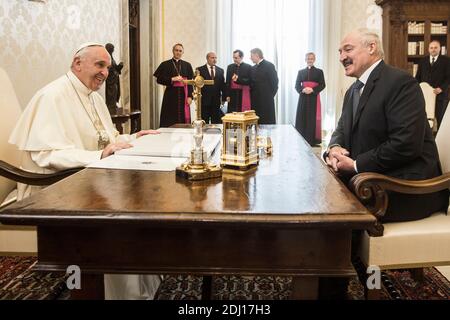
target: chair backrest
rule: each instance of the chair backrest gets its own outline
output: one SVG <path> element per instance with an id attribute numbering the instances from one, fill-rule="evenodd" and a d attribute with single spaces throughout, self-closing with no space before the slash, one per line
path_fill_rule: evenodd
<path id="1" fill-rule="evenodd" d="M 436 138 L 436 142 L 442 167 L 443 173 L 447 173 L 450 172 L 450 110 L 450 101 L 445 113 L 438 132 Z"/>
<path id="2" fill-rule="evenodd" d="M 429 83 L 423 82 L 419 84 L 421 88 L 425 99 L 425 105 L 427 117 L 429 119 L 435 119 L 435 112 L 436 96 L 433 91 L 434 89 L 428 84 Z"/>
<path id="3" fill-rule="evenodd" d="M 22 112 L 20 105 L 9 77 L 5 70 L 0 67 L 0 109 L 1 113 L 0 120 L 0 159 L 13 165 L 19 167 L 20 163 L 21 152 L 16 147 L 8 143 L 8 139 Z M 0 176 L 0 205 L 8 194 L 16 187 L 16 183 Z"/>

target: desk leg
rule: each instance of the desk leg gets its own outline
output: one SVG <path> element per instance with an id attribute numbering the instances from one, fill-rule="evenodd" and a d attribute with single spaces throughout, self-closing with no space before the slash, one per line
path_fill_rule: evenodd
<path id="1" fill-rule="evenodd" d="M 292 292 L 290 298 L 292 300 L 317 300 L 318 298 L 319 281 L 318 277 L 293 277 L 292 282 Z"/>
<path id="2" fill-rule="evenodd" d="M 350 279 L 345 277 L 321 277 L 319 283 L 319 299 L 324 300 L 347 300 L 347 295 L 348 287 Z"/>
<path id="3" fill-rule="evenodd" d="M 71 290 L 71 300 L 105 300 L 104 287 L 104 274 L 83 274 L 81 278 L 81 290 Z"/>
<path id="4" fill-rule="evenodd" d="M 202 289 L 202 300 L 206 300 L 207 301 L 212 299 L 212 276 L 203 276 Z"/>

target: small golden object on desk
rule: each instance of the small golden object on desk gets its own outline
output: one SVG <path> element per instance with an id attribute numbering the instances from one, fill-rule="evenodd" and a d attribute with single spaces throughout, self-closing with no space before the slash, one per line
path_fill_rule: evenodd
<path id="1" fill-rule="evenodd" d="M 272 142 L 270 137 L 262 136 L 258 136 L 257 139 L 257 145 L 258 149 L 263 150 L 266 155 L 271 155 L 272 153 Z"/>
<path id="2" fill-rule="evenodd" d="M 197 106 L 196 118 L 193 122 L 195 147 L 191 151 L 191 155 L 189 160 L 176 169 L 176 175 L 183 178 L 193 181 L 207 179 L 222 177 L 222 169 L 219 165 L 215 165 L 208 162 L 207 153 L 203 148 L 203 130 L 205 123 L 201 118 L 202 95 L 201 92 L 202 87 L 206 85 L 214 85 L 214 80 L 205 80 L 200 74 L 198 70 L 196 70 L 196 77 L 192 80 L 183 80 L 186 84 L 194 86 L 194 91 L 193 93 L 195 102 Z"/>
<path id="3" fill-rule="evenodd" d="M 222 151 L 221 164 L 225 172 L 243 174 L 253 170 L 257 167 L 259 161 L 257 145 L 257 140 L 258 122 L 259 118 L 253 109 L 249 111 L 229 113 L 222 117 L 223 127 Z"/>

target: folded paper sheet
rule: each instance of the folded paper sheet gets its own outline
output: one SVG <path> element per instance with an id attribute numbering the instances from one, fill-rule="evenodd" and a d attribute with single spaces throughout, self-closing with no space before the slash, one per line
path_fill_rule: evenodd
<path id="1" fill-rule="evenodd" d="M 138 156 L 113 155 L 106 158 L 98 161 L 89 165 L 88 168 L 116 169 L 129 170 L 137 170 L 160 171 L 173 171 L 179 166 L 187 160 L 187 158 L 178 158 L 160 157 Z"/>

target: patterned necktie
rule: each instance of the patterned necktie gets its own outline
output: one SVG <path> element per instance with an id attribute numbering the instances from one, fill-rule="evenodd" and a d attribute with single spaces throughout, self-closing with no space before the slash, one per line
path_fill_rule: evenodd
<path id="1" fill-rule="evenodd" d="M 211 78 L 214 79 L 215 78 L 214 67 L 215 66 L 211 66 Z"/>
<path id="2" fill-rule="evenodd" d="M 435 57 L 432 57 L 431 66 L 433 66 L 435 62 Z"/>
<path id="3" fill-rule="evenodd" d="M 364 83 L 357 79 L 353 86 L 353 119 L 354 121 L 357 113 L 357 112 L 360 99 L 360 90 L 364 87 Z"/>

